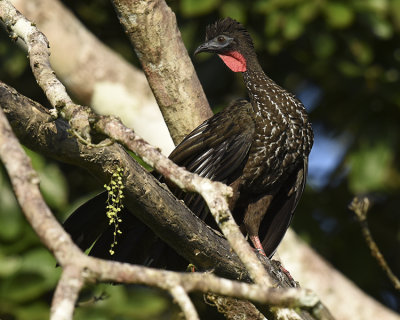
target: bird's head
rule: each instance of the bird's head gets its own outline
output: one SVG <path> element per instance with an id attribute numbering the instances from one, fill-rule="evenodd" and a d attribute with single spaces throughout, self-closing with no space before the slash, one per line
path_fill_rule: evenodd
<path id="1" fill-rule="evenodd" d="M 252 40 L 249 33 L 240 23 L 233 19 L 228 17 L 218 21 L 208 26 L 206 30 L 206 41 L 195 50 L 194 54 L 197 54 L 201 52 L 206 52 L 217 53 L 227 66 L 234 72 L 245 72 L 247 69 L 247 60 L 254 52 L 254 48 Z"/>

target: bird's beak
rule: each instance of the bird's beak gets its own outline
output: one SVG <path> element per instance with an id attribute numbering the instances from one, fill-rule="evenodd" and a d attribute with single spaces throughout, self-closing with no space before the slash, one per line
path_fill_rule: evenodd
<path id="1" fill-rule="evenodd" d="M 198 53 L 205 52 L 211 52 L 215 51 L 216 47 L 211 44 L 212 40 L 207 42 L 206 42 L 202 44 L 195 50 L 194 55 L 197 55 Z"/>
<path id="2" fill-rule="evenodd" d="M 222 44 L 218 42 L 215 38 L 206 42 L 202 44 L 195 50 L 194 55 L 195 55 L 202 52 L 216 52 L 216 53 L 225 51 L 229 47 L 233 40 L 233 38 L 226 37 L 227 41 L 226 42 Z"/>

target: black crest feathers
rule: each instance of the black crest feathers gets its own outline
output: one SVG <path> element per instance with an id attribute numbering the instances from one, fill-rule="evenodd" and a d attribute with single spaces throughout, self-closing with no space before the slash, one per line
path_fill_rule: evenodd
<path id="1" fill-rule="evenodd" d="M 221 34 L 223 34 L 234 38 L 239 37 L 247 43 L 251 47 L 249 48 L 254 48 L 253 42 L 249 33 L 242 24 L 235 20 L 229 17 L 221 19 L 214 23 L 207 26 L 206 31 L 206 42 Z"/>

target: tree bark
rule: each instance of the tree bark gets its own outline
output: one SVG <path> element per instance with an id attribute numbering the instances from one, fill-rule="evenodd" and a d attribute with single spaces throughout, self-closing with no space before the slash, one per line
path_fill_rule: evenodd
<path id="1" fill-rule="evenodd" d="M 335 300 L 332 299 L 332 301 L 339 301 L 338 304 L 329 304 L 333 310 L 338 310 L 342 312 L 348 310 L 352 310 L 358 314 L 360 305 L 365 305 L 365 302 L 360 302 L 357 307 L 351 308 L 343 308 L 343 304 L 347 306 L 353 303 L 353 301 L 348 301 L 341 288 L 340 281 L 326 281 L 331 280 L 334 278 L 324 277 L 322 276 L 328 274 L 332 271 L 331 267 L 326 269 L 323 267 L 315 269 L 311 268 L 310 269 L 310 265 L 314 265 L 314 261 L 317 261 L 315 265 L 318 265 L 318 255 L 311 251 L 306 255 L 307 259 L 306 260 L 302 254 L 303 250 L 302 246 L 298 240 L 292 240 L 292 249 L 290 257 L 290 261 L 297 259 L 295 263 L 303 266 L 301 270 L 302 271 L 295 275 L 300 279 L 306 279 L 301 281 L 304 283 L 307 283 L 313 279 L 318 279 L 317 284 L 318 288 L 325 288 L 322 292 L 321 296 L 323 299 L 332 297 L 337 296 L 339 299 Z M 392 317 L 387 319 L 398 319 L 394 313 L 378 304 L 376 304 L 375 311 L 369 314 L 379 314 L 379 312 L 384 312 L 381 314 L 385 315 L 387 314 Z M 31 3 L 32 11 L 35 11 L 35 5 L 32 5 L 37 2 L 37 7 L 38 5 L 40 9 L 40 3 L 43 2 L 44 3 L 49 1 L 47 0 L 40 1 L 36 0 L 22 2 L 25 4 L 29 7 Z M 344 312 L 343 319 L 354 319 L 354 312 L 350 316 Z M 370 298 L 361 292 L 360 295 L 360 301 L 364 301 L 362 296 L 366 297 L 369 305 L 369 300 Z M 286 251 L 279 250 L 282 251 L 281 255 L 284 259 L 284 262 L 289 261 L 284 253 Z M 79 67 L 71 73 L 71 77 L 79 72 Z M 58 18 L 53 20 L 53 24 L 55 22 L 61 23 L 63 20 Z M 359 290 L 350 282 L 348 282 L 348 286 L 353 287 L 354 290 Z M 53 52 L 52 56 L 53 58 L 57 55 L 54 53 L 54 46 L 52 45 Z M 65 82 L 68 83 L 69 79 L 70 79 L 67 74 Z M 347 300 L 345 301 L 339 300 L 342 296 Z M 281 247 L 284 250 L 284 244 L 286 241 L 285 239 Z M 80 65 L 80 67 L 87 65 L 90 65 L 90 63 L 86 63 L 85 65 Z M 86 75 L 93 76 L 89 71 Z M 84 81 L 90 82 L 90 77 Z M 295 266 L 291 267 L 291 263 L 289 269 L 293 268 L 298 268 Z M 51 10 L 47 10 L 50 17 Z M 84 86 L 83 81 L 80 85 Z M 56 25 L 52 25 L 51 29 Z M 108 75 L 105 75 L 105 79 L 106 79 Z M 288 241 L 292 238 L 288 237 Z M 49 2 L 55 2 L 54 0 Z M 79 83 L 77 80 L 75 83 Z M 74 143 L 70 144 L 74 146 Z M 322 273 L 321 270 L 325 270 Z M 16 2 L 21 2 L 20 0 Z M 67 57 L 63 57 L 66 59 Z M 321 276 L 317 275 L 321 274 Z M 368 318 L 367 316 L 364 318 Z M 108 67 L 104 66 L 106 68 Z"/>
<path id="2" fill-rule="evenodd" d="M 154 229 L 155 233 L 184 257 L 203 269 L 214 269 L 216 273 L 231 278 L 249 279 L 247 272 L 236 255 L 230 250 L 230 246 L 224 238 L 216 233 L 190 211 L 181 201 L 177 201 L 165 186 L 161 184 L 150 174 L 127 154 L 124 149 L 117 144 L 102 148 L 92 148 L 79 143 L 68 134 L 69 126 L 67 122 L 61 119 L 53 121 L 47 110 L 39 104 L 25 97 L 6 85 L 0 82 L 0 104 L 5 112 L 15 133 L 23 144 L 35 151 L 60 161 L 80 166 L 91 172 L 94 176 L 98 177 L 103 184 L 109 182 L 111 172 L 116 163 L 125 169 L 127 206 L 146 224 Z M 163 215 L 158 214 L 161 207 L 164 211 Z"/>
<path id="3" fill-rule="evenodd" d="M 36 151 L 59 160 L 84 167 L 97 176 L 104 182 L 109 181 L 111 173 L 116 164 L 125 169 L 126 204 L 130 210 L 162 239 L 184 257 L 202 269 L 213 269 L 215 274 L 233 279 L 251 281 L 248 272 L 225 239 L 215 232 L 189 210 L 182 202 L 177 200 L 169 191 L 135 161 L 117 144 L 100 148 L 95 148 L 80 144 L 67 133 L 70 127 L 64 120 L 60 119 L 54 121 L 45 108 L 20 94 L 0 81 L 0 103 L 15 133 L 24 144 Z M 263 262 L 266 269 L 277 287 L 291 287 L 291 283 L 280 270 L 280 265 L 274 264 L 265 258 Z M 322 313 L 318 313 L 315 319 L 333 319 L 320 302 L 314 305 L 313 310 L 326 310 Z M 313 319 L 307 312 L 303 311 L 302 319 Z"/>
<path id="4" fill-rule="evenodd" d="M 51 53 L 50 61 L 57 75 L 70 92 L 82 103 L 91 107 L 100 114 L 112 114 L 120 117 L 127 126 L 134 129 L 137 133 L 150 143 L 158 147 L 167 155 L 172 151 L 174 145 L 161 113 L 144 74 L 102 43 L 58 0 L 13 0 L 12 3 L 27 17 L 36 24 L 49 40 Z"/>
<path id="5" fill-rule="evenodd" d="M 116 9 L 119 19 L 131 41 L 161 110 L 175 144 L 179 143 L 184 137 L 205 120 L 212 116 L 208 103 L 191 61 L 183 44 L 179 30 L 177 26 L 175 15 L 163 0 L 114 0 L 113 3 Z"/>

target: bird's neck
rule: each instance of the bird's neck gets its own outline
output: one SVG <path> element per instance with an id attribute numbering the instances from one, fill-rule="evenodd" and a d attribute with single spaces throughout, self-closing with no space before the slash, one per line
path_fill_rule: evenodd
<path id="1" fill-rule="evenodd" d="M 279 117 L 285 124 L 288 113 L 291 113 L 288 109 L 288 100 L 293 99 L 289 93 L 284 90 L 265 74 L 258 61 L 256 54 L 249 50 L 245 50 L 243 54 L 238 51 L 230 51 L 223 54 L 219 54 L 219 56 L 230 69 L 235 72 L 242 72 L 244 77 L 245 84 L 252 104 L 253 110 L 258 117 L 264 118 Z"/>
<path id="2" fill-rule="evenodd" d="M 253 107 L 253 110 L 258 114 L 265 114 L 266 110 L 273 111 L 275 110 L 277 113 L 281 113 L 283 107 L 280 102 L 284 96 L 288 93 L 285 91 L 266 75 L 257 61 L 253 62 L 249 61 L 247 70 L 243 73 L 245 85 Z"/>

